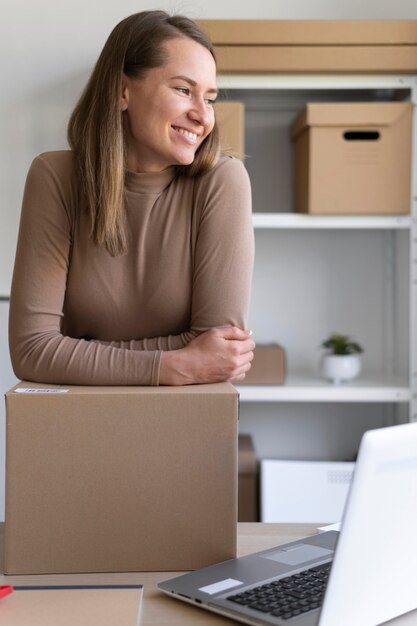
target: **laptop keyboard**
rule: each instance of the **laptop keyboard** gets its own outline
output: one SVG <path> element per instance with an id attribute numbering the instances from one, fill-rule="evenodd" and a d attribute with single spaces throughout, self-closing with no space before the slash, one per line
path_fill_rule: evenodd
<path id="1" fill-rule="evenodd" d="M 251 589 L 244 592 L 229 596 L 228 600 L 266 614 L 278 617 L 284 620 L 303 614 L 311 610 L 321 607 L 332 563 L 327 563 L 301 572 Z"/>

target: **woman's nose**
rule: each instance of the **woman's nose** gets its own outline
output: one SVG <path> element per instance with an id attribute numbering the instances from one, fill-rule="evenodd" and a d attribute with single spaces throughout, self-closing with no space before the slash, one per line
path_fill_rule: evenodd
<path id="1" fill-rule="evenodd" d="M 195 122 L 203 126 L 209 125 L 214 114 L 212 109 L 208 106 L 204 99 L 205 98 L 197 98 L 193 100 L 193 104 L 189 113 L 190 118 Z"/>

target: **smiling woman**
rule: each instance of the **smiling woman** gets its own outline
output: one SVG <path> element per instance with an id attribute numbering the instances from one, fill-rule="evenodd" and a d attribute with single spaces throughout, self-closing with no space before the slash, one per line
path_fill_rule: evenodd
<path id="1" fill-rule="evenodd" d="M 127 166 L 131 171 L 159 171 L 173 164 L 188 165 L 194 161 L 195 153 L 214 128 L 214 111 L 212 106 L 216 93 L 216 69 L 214 59 L 209 50 L 190 39 L 176 37 L 165 42 L 163 46 L 166 53 L 166 61 L 163 66 L 151 69 L 141 81 L 124 76 L 123 82 L 122 110 L 125 111 L 127 156 Z"/>
<path id="2" fill-rule="evenodd" d="M 10 304 L 10 349 L 15 375 L 37 382 L 71 384 L 126 385 L 190 384 L 243 379 L 252 361 L 254 344 L 245 326 L 253 262 L 253 238 L 249 179 L 241 161 L 221 155 L 213 106 L 217 93 L 215 56 L 209 39 L 190 19 L 149 10 L 126 18 L 113 29 L 69 122 L 68 137 L 72 150 L 45 153 L 34 159 L 26 183 Z"/>

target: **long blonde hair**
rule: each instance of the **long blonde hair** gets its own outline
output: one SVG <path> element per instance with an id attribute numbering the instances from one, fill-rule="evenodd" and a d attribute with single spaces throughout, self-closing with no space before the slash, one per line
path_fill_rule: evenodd
<path id="1" fill-rule="evenodd" d="M 87 205 L 91 223 L 91 236 L 97 245 L 103 245 L 113 257 L 127 251 L 127 236 L 125 226 L 124 209 L 125 148 L 122 113 L 120 107 L 123 74 L 140 80 L 149 68 L 162 66 L 165 60 L 164 41 L 176 37 L 187 37 L 206 47 L 215 59 L 213 46 L 206 34 L 191 20 L 183 16 L 170 16 L 165 11 L 143 11 L 125 18 L 114 28 L 105 44 L 89 80 L 70 118 L 68 126 L 68 142 L 74 153 L 77 176 Z M 217 161 L 220 150 L 219 134 L 216 123 L 213 130 L 200 146 L 192 163 L 186 166 L 177 166 L 178 175 L 197 176 L 211 169 Z"/>

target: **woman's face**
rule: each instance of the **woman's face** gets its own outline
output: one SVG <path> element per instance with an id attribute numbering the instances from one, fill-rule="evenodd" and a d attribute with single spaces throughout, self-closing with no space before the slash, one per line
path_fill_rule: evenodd
<path id="1" fill-rule="evenodd" d="M 217 94 L 216 83 L 216 66 L 211 53 L 203 46 L 191 39 L 179 37 L 168 40 L 163 44 L 168 58 L 163 66 L 149 69 L 143 79 L 124 78 L 121 106 L 125 116 L 125 127 L 127 151 L 127 165 L 129 170 L 139 172 L 161 171 L 172 165 L 187 165 L 193 162 L 197 149 L 213 128 L 214 124 L 213 102 Z"/>

